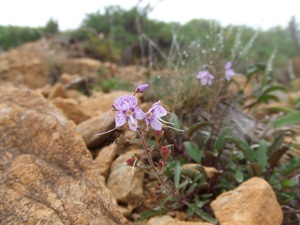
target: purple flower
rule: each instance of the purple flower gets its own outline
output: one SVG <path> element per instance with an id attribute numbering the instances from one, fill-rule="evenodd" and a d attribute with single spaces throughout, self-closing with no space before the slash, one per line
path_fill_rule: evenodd
<path id="1" fill-rule="evenodd" d="M 118 111 L 115 116 L 116 126 L 116 127 L 120 127 L 123 125 L 127 122 L 128 122 L 129 127 L 132 131 L 136 131 L 136 130 L 138 126 L 137 119 L 142 120 L 145 116 L 144 112 L 141 109 L 137 107 L 137 98 L 134 96 L 119 96 L 114 102 L 113 107 Z"/>
<path id="2" fill-rule="evenodd" d="M 148 125 L 150 124 L 153 129 L 158 131 L 162 130 L 162 123 L 159 121 L 161 120 L 160 117 L 164 116 L 168 113 L 167 112 L 164 108 L 164 107 L 160 105 L 160 101 L 159 101 L 155 103 L 154 103 L 147 113 L 146 112 L 145 117 L 147 128 L 148 130 Z"/>
<path id="3" fill-rule="evenodd" d="M 224 69 L 225 67 L 225 72 L 226 78 L 228 81 L 232 78 L 231 77 L 235 75 L 235 73 L 231 68 L 232 64 L 229 60 L 225 65 Z"/>
<path id="4" fill-rule="evenodd" d="M 204 86 L 208 84 L 209 85 L 213 84 L 212 83 L 213 78 L 214 80 L 214 76 L 209 73 L 210 72 L 206 70 L 204 71 L 200 71 L 197 76 L 197 78 L 201 79 L 201 84 Z"/>
<path id="5" fill-rule="evenodd" d="M 140 84 L 142 85 L 138 85 L 135 91 L 135 93 L 143 93 L 147 90 L 150 85 L 151 84 Z"/>

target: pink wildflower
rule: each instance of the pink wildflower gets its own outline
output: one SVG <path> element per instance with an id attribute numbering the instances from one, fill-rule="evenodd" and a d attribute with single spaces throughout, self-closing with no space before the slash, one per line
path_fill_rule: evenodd
<path id="1" fill-rule="evenodd" d="M 146 112 L 145 117 L 147 128 L 148 128 L 149 123 L 153 129 L 158 131 L 162 130 L 162 125 L 160 117 L 167 115 L 167 111 L 164 108 L 164 107 L 160 105 L 160 101 L 154 103 L 147 113 Z"/>
<path id="2" fill-rule="evenodd" d="M 225 65 L 224 69 L 225 67 L 225 75 L 227 80 L 229 81 L 231 78 L 231 77 L 235 75 L 234 69 L 233 71 L 231 68 L 232 64 L 229 60 Z"/>
<path id="3" fill-rule="evenodd" d="M 213 84 L 212 83 L 213 78 L 214 80 L 214 76 L 210 74 L 208 70 L 204 70 L 206 71 L 200 71 L 197 76 L 197 78 L 201 79 L 201 82 L 202 86 L 209 85 Z"/>
<path id="4" fill-rule="evenodd" d="M 137 119 L 140 120 L 144 118 L 145 116 L 144 112 L 139 108 L 137 106 L 137 98 L 134 96 L 119 96 L 114 102 L 113 107 L 118 111 L 115 116 L 116 126 L 116 127 L 120 127 L 126 123 L 127 121 L 129 126 L 129 127 L 132 131 L 136 131 L 136 130 L 138 126 Z"/>

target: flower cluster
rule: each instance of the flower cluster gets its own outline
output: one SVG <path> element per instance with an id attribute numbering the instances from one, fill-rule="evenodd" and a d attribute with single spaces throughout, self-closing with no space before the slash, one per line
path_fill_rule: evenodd
<path id="1" fill-rule="evenodd" d="M 116 129 L 122 126 L 127 122 L 129 127 L 132 131 L 136 131 L 138 127 L 138 120 L 142 120 L 145 119 L 146 126 L 148 131 L 149 124 L 154 130 L 158 131 L 162 130 L 162 121 L 161 117 L 162 117 L 168 114 L 164 107 L 160 105 L 160 101 L 154 103 L 150 109 L 145 114 L 137 105 L 138 99 L 134 96 L 125 95 L 119 97 L 114 101 L 113 108 L 117 111 L 115 117 L 116 125 Z M 144 85 L 139 85 L 136 89 L 135 93 L 143 93 L 148 88 L 149 84 L 142 84 Z"/>
<path id="2" fill-rule="evenodd" d="M 210 86 L 211 85 L 214 78 L 214 76 L 207 70 L 203 70 L 205 71 L 200 71 L 197 76 L 201 81 L 201 85 L 203 86 L 208 85 Z M 233 69 L 231 69 L 232 64 L 229 60 L 225 65 L 224 67 L 225 71 L 225 76 L 226 80 L 230 81 L 232 76 L 236 75 Z"/>

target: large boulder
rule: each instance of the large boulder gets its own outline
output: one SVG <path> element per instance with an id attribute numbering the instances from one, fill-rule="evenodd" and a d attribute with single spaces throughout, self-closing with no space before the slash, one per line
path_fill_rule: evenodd
<path id="1" fill-rule="evenodd" d="M 123 224 L 128 223 L 118 209 L 116 202 L 104 184 L 104 180 L 99 171 L 94 165 L 91 154 L 87 149 L 82 137 L 75 131 L 76 125 L 71 121 L 66 121 L 59 111 L 38 93 L 33 91 L 0 87 L 0 177 L 0 218 L 1 224 L 106 224 Z"/>

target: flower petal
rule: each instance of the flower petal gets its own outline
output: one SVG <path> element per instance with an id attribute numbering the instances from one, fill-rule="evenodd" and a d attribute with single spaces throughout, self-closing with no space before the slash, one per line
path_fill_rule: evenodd
<path id="1" fill-rule="evenodd" d="M 120 111 L 118 111 L 115 115 L 115 117 L 116 127 L 120 127 L 124 124 L 126 123 L 126 115 Z"/>
<path id="2" fill-rule="evenodd" d="M 207 78 L 202 78 L 201 81 L 201 85 L 204 86 L 207 84 L 208 80 Z"/>
<path id="3" fill-rule="evenodd" d="M 162 117 L 163 116 L 167 115 L 167 112 L 163 106 L 159 105 L 159 102 L 156 103 L 155 102 L 150 110 L 152 110 L 152 113 L 153 117 L 158 118 Z"/>
<path id="4" fill-rule="evenodd" d="M 226 78 L 228 81 L 232 78 L 231 77 L 235 75 L 235 72 L 231 69 L 229 69 L 225 71 Z"/>
<path id="5" fill-rule="evenodd" d="M 201 79 L 207 75 L 208 71 L 207 70 L 205 71 L 200 71 L 197 76 L 197 78 Z"/>
<path id="6" fill-rule="evenodd" d="M 225 65 L 225 70 L 229 70 L 230 69 L 232 65 L 231 61 L 228 61 Z"/>
<path id="7" fill-rule="evenodd" d="M 121 96 L 119 97 L 115 100 L 113 105 L 115 109 L 120 110 L 126 110 L 134 108 L 137 104 L 137 98 L 134 96 L 124 95 L 126 96 Z"/>
<path id="8" fill-rule="evenodd" d="M 129 127 L 132 131 L 136 131 L 138 126 L 137 120 L 134 118 L 128 118 L 128 123 Z"/>
<path id="9" fill-rule="evenodd" d="M 134 117 L 140 120 L 144 119 L 145 118 L 145 114 L 139 107 L 135 107 L 133 110 L 134 113 Z"/>
<path id="10" fill-rule="evenodd" d="M 162 130 L 162 123 L 158 121 L 155 119 L 151 119 L 150 122 L 151 127 L 155 130 L 159 131 Z"/>

